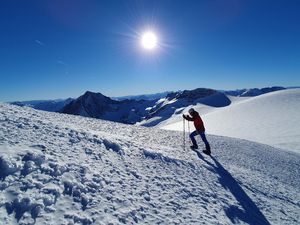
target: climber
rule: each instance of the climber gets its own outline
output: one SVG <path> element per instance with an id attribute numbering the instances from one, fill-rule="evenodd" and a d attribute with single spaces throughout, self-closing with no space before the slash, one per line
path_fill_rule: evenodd
<path id="1" fill-rule="evenodd" d="M 193 121 L 196 130 L 194 131 L 190 134 L 190 138 L 193 144 L 194 145 L 190 146 L 192 150 L 198 149 L 198 147 L 197 143 L 195 139 L 195 136 L 199 134 L 202 140 L 205 144 L 206 149 L 202 152 L 210 156 L 211 152 L 210 145 L 206 138 L 205 132 L 205 128 L 202 120 L 198 112 L 192 108 L 188 111 L 190 115 L 184 115 L 183 113 L 183 118 L 189 121 Z"/>

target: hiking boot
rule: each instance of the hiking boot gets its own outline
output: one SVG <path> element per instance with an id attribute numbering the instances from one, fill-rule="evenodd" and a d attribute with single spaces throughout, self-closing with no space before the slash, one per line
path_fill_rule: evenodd
<path id="1" fill-rule="evenodd" d="M 210 150 L 210 145 L 208 144 L 204 147 L 206 147 L 206 151 L 209 151 L 210 153 L 211 148 Z"/>
<path id="2" fill-rule="evenodd" d="M 198 147 L 197 145 L 193 145 L 189 147 L 194 150 L 199 148 Z"/>
<path id="3" fill-rule="evenodd" d="M 209 150 L 203 150 L 203 153 L 209 155 L 211 154 L 211 151 Z"/>

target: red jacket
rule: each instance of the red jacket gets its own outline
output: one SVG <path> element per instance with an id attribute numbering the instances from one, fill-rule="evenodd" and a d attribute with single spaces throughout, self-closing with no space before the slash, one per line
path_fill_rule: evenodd
<path id="1" fill-rule="evenodd" d="M 198 112 L 194 111 L 193 112 L 191 116 L 193 117 L 187 116 L 189 115 L 185 116 L 184 114 L 184 118 L 190 121 L 194 121 L 194 125 L 197 131 L 200 132 L 204 132 L 205 130 L 205 128 L 202 120 Z"/>

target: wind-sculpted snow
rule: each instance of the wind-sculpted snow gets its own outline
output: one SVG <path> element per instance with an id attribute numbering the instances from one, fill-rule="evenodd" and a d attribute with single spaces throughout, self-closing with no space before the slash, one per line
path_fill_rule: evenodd
<path id="1" fill-rule="evenodd" d="M 19 169 L 16 164 L 11 162 L 12 161 L 8 159 L 4 159 L 6 158 L 2 156 L 0 158 L 0 178 L 3 182 L 4 181 L 6 177 L 13 174 L 19 170 Z"/>
<path id="2" fill-rule="evenodd" d="M 243 140 L 207 135 L 213 150 L 213 157 L 203 156 L 200 151 L 196 152 L 182 148 L 182 133 L 122 124 L 70 115 L 38 111 L 28 108 L 0 103 L 0 224 L 173 224 L 299 224 L 300 218 L 300 188 L 299 155 L 283 151 L 267 146 Z"/>

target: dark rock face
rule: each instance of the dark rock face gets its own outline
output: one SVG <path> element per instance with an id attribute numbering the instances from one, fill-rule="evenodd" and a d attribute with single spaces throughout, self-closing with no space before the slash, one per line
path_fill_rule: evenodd
<path id="1" fill-rule="evenodd" d="M 186 90 L 182 92 L 178 98 L 179 99 L 184 99 L 182 98 L 189 99 L 193 100 L 202 98 L 207 97 L 209 96 L 217 93 L 217 91 L 212 89 L 200 88 L 196 88 L 198 89 L 190 90 Z"/>
<path id="2" fill-rule="evenodd" d="M 166 97 L 166 99 L 170 100 L 173 99 L 182 99 L 193 100 L 202 98 L 207 97 L 209 96 L 217 93 L 217 91 L 212 89 L 202 88 L 196 88 L 198 89 L 191 90 L 187 90 L 176 92 L 169 93 Z"/>
<path id="3" fill-rule="evenodd" d="M 129 124 L 134 124 L 142 119 L 147 113 L 146 108 L 154 105 L 156 101 L 152 100 L 128 100 L 128 99 L 120 101 L 114 100 L 100 93 L 95 93 L 88 91 L 86 93 L 73 101 L 69 104 L 64 107 L 61 111 L 63 113 L 75 115 L 79 115 L 83 116 L 107 120 Z"/>
<path id="4" fill-rule="evenodd" d="M 113 106 L 118 104 L 120 102 L 110 99 L 109 97 L 105 96 L 100 93 L 95 93 L 88 91 L 85 94 L 76 99 L 64 107 L 61 111 L 63 113 L 77 115 L 85 116 L 87 117 L 100 118 L 106 111 L 110 111 L 114 108 Z"/>

